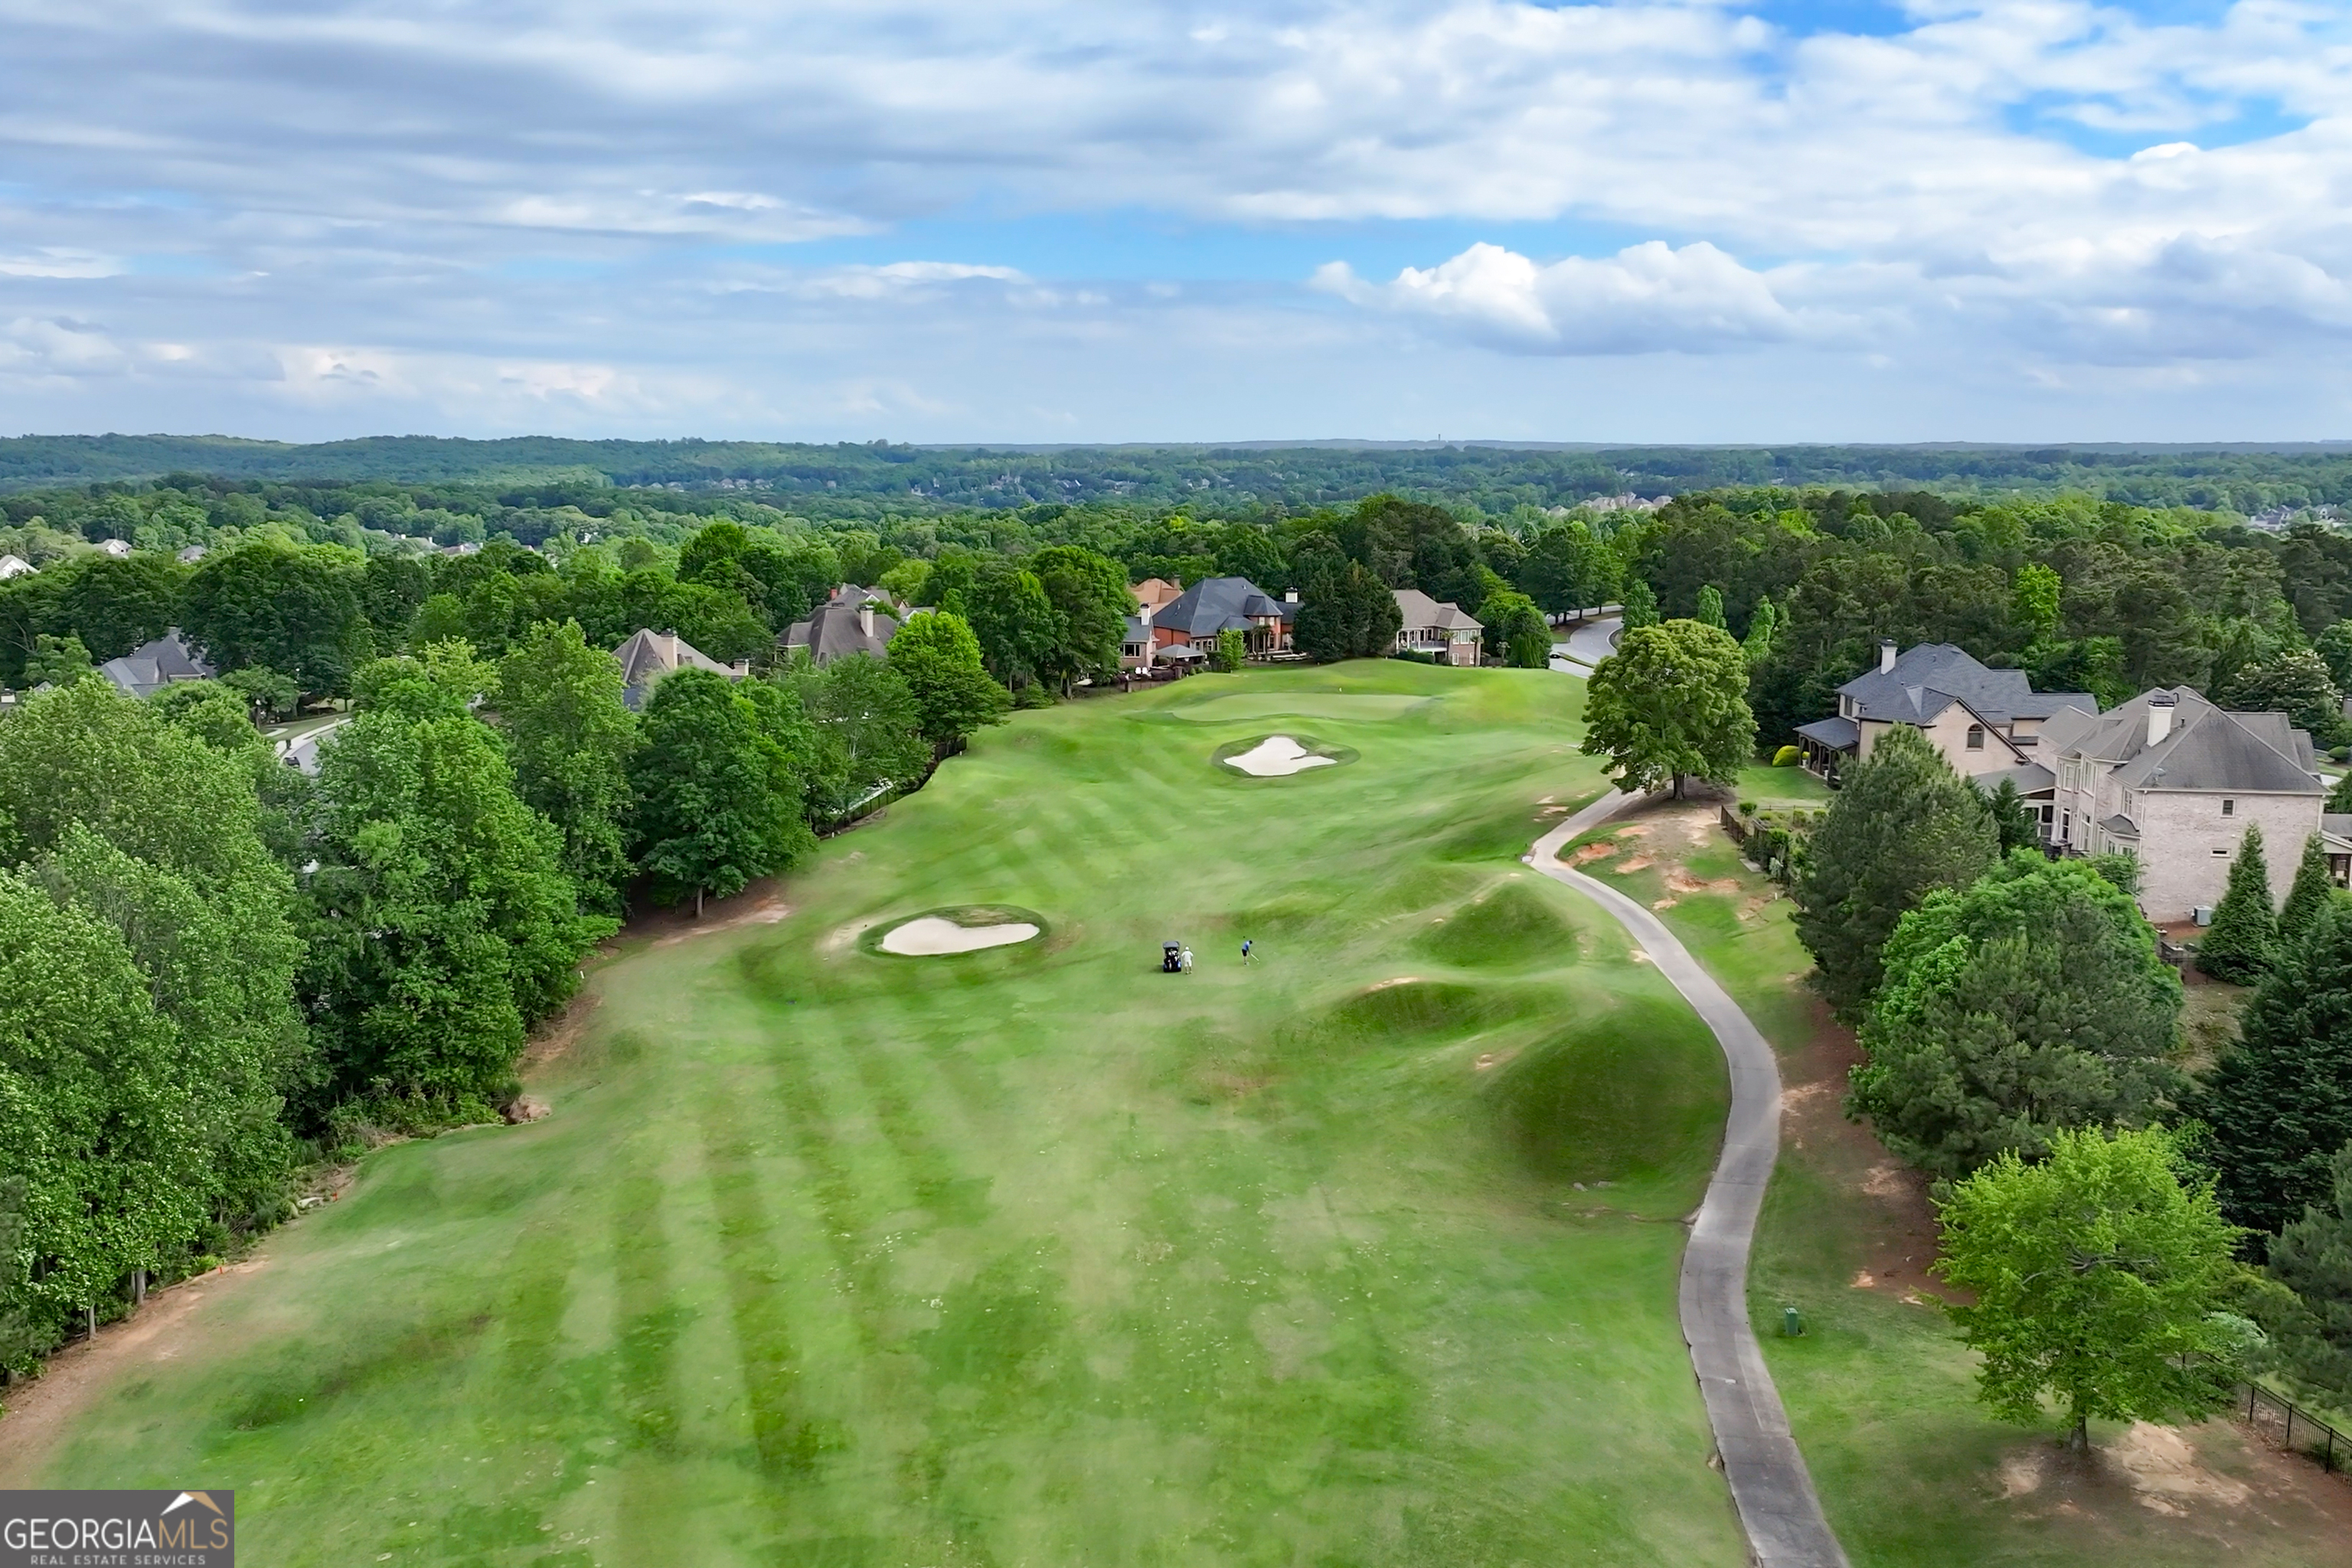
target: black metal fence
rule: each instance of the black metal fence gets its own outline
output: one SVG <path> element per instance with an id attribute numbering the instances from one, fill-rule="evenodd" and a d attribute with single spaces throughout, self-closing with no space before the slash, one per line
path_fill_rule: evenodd
<path id="1" fill-rule="evenodd" d="M 2239 1418 L 2285 1450 L 2302 1453 L 2332 1472 L 2352 1461 L 2352 1437 L 2274 1393 L 2249 1383 L 2242 1386 L 2244 1399 Z"/>

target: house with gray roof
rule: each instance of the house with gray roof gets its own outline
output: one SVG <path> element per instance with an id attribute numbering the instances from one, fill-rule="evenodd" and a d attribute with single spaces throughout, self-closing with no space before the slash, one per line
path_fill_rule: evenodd
<path id="1" fill-rule="evenodd" d="M 39 569 L 25 559 L 13 553 L 0 553 L 0 581 L 5 581 L 18 576 L 37 574 Z"/>
<path id="2" fill-rule="evenodd" d="M 100 673 L 122 692 L 142 700 L 173 683 L 211 679 L 215 670 L 187 644 L 178 627 L 172 627 L 162 637 L 100 666 Z"/>
<path id="3" fill-rule="evenodd" d="M 1835 785 L 1843 769 L 1869 755 L 1877 740 L 1898 723 L 1920 731 L 1962 775 L 1976 778 L 1988 791 L 2010 781 L 2043 818 L 2055 779 L 2043 760 L 2042 734 L 2053 716 L 2063 713 L 2096 716 L 2097 700 L 2084 692 L 2035 692 L 2022 670 L 1990 668 L 1959 647 L 1948 644 L 1918 645 L 1898 655 L 1895 642 L 1883 641 L 1877 665 L 1838 689 L 1836 714 L 1799 727 L 1796 732 L 1806 767 Z"/>
<path id="4" fill-rule="evenodd" d="M 1297 607 L 1295 598 L 1276 599 L 1244 577 L 1230 576 L 1202 579 L 1151 613 L 1150 621 L 1155 649 L 1200 645 L 1205 651 L 1224 629 L 1241 630 L 1252 656 L 1287 652 Z"/>
<path id="5" fill-rule="evenodd" d="M 741 679 L 749 674 L 749 661 L 725 666 L 699 652 L 673 631 L 638 630 L 614 650 L 614 656 L 621 666 L 624 681 L 623 703 L 632 711 L 641 710 L 654 686 L 666 675 L 680 668 L 700 668 L 720 674 L 731 679 Z"/>
<path id="6" fill-rule="evenodd" d="M 807 619 L 792 624 L 778 642 L 786 652 L 804 648 L 821 668 L 841 658 L 860 653 L 881 659 L 900 622 L 884 607 L 894 603 L 886 592 L 845 586 L 824 604 L 817 606 Z"/>
<path id="7" fill-rule="evenodd" d="M 1452 602 L 1440 602 L 1418 589 L 1392 590 L 1401 616 L 1401 626 L 1393 645 L 1393 651 L 1436 655 L 1451 665 L 1472 667 L 1478 665 L 1484 626 Z"/>
<path id="8" fill-rule="evenodd" d="M 2145 692 L 2105 714 L 2062 712 L 2046 722 L 2040 737 L 2055 780 L 2053 842 L 2071 855 L 2130 854 L 2141 862 L 2139 905 L 2150 920 L 2162 923 L 2186 921 L 2218 903 L 2247 827 L 2262 827 L 2274 904 L 2284 900 L 2306 839 L 2324 831 L 2325 795 L 2310 736 L 2282 713 L 2225 711 L 2189 687 Z"/>

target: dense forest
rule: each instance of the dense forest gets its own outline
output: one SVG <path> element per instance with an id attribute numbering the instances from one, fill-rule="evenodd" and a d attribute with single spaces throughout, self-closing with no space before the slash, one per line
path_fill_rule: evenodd
<path id="1" fill-rule="evenodd" d="M 1389 491 L 1493 516 L 1625 494 L 1651 496 L 1734 486 L 1928 490 L 1969 497 L 2083 495 L 2138 505 L 2226 510 L 2251 514 L 2352 503 L 2352 447 L 2335 445 L 2014 447 L 1965 445 L 1706 447 L 1321 442 L 1069 447 L 934 447 L 881 443 L 822 446 L 748 442 L 377 437 L 302 446 L 220 437 L 109 436 L 0 438 L 0 490 L 201 474 L 234 480 L 322 486 L 365 483 L 477 487 L 494 493 L 551 494 L 662 486 L 692 491 L 749 489 L 801 516 L 868 521 L 969 510 L 1004 510 L 1045 503 L 1125 502 L 1218 516 L 1273 516 Z"/>

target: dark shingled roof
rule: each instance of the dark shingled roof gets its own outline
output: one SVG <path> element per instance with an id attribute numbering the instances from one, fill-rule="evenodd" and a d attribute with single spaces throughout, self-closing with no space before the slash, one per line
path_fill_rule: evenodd
<path id="1" fill-rule="evenodd" d="M 704 668 L 736 679 L 742 673 L 711 659 L 673 633 L 640 629 L 615 649 L 614 656 L 620 664 L 624 679 L 624 703 L 633 711 L 640 710 L 652 685 L 662 677 L 679 668 Z"/>
<path id="2" fill-rule="evenodd" d="M 2022 670 L 1989 668 L 1956 645 L 1925 643 L 1901 653 L 1889 672 L 1874 668 L 1838 689 L 1840 696 L 1853 699 L 1859 719 L 1925 725 L 1954 701 L 1960 701 L 1990 724 L 2005 727 L 2016 718 L 2045 719 L 2065 708 L 2096 713 L 2096 700 L 2086 693 L 2035 693 Z"/>
<path id="3" fill-rule="evenodd" d="M 1238 576 L 1208 578 L 1195 584 L 1151 616 L 1153 626 L 1177 630 L 1193 638 L 1211 638 L 1223 629 L 1251 629 L 1255 618 L 1278 617 L 1286 622 L 1294 618 L 1297 607 L 1272 597 L 1247 579 Z"/>
<path id="4" fill-rule="evenodd" d="M 1801 736 L 1834 750 L 1851 750 L 1858 744 L 1859 730 L 1855 721 L 1833 716 L 1798 727 L 1795 732 Z"/>
<path id="5" fill-rule="evenodd" d="M 173 682 L 210 679 L 215 671 L 189 647 L 179 629 L 173 626 L 160 637 L 100 667 L 101 674 L 120 689 L 135 698 L 143 698 Z"/>
<path id="6" fill-rule="evenodd" d="M 2126 789 L 2225 793 L 2232 792 L 2312 795 L 2326 793 L 2314 773 L 2315 758 L 2309 733 L 2294 728 L 2285 713 L 2235 713 L 2218 708 L 2191 688 L 2147 692 L 2095 719 L 2066 714 L 2044 730 L 2055 752 L 2073 752 L 2116 766 L 2116 780 Z M 2149 700 L 2161 694 L 2174 699 L 2174 716 L 2165 738 L 2151 746 L 2147 741 Z"/>
<path id="7" fill-rule="evenodd" d="M 807 620 L 792 624 L 781 642 L 786 649 L 807 648 L 816 665 L 823 666 L 846 655 L 864 654 L 881 659 L 900 623 L 879 607 L 873 608 L 871 634 L 861 626 L 859 609 L 867 600 L 835 600 L 817 606 Z"/>

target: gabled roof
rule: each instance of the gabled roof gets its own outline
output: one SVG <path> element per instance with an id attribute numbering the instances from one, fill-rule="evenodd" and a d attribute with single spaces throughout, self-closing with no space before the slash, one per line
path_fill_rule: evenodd
<path id="1" fill-rule="evenodd" d="M 1181 584 L 1156 577 L 1148 578 L 1133 586 L 1133 592 L 1139 605 L 1148 608 L 1154 608 L 1177 599 L 1183 592 Z"/>
<path id="2" fill-rule="evenodd" d="M 1882 671 L 1874 667 L 1838 689 L 1839 696 L 1853 700 L 1857 719 L 1925 725 L 1958 700 L 1991 725 L 2005 727 L 2017 718 L 2045 719 L 2065 709 L 2097 712 L 2096 700 L 2086 693 L 2037 693 L 2022 670 L 1990 668 L 1955 644 L 1923 644 L 1899 654 L 1891 670 Z"/>
<path id="3" fill-rule="evenodd" d="M 1286 621 L 1294 618 L 1297 607 L 1274 598 L 1244 577 L 1209 577 L 1191 586 L 1153 614 L 1152 625 L 1181 632 L 1192 637 L 1212 637 L 1223 629 L 1249 629 L 1258 619 L 1277 618 Z"/>
<path id="4" fill-rule="evenodd" d="M 1450 602 L 1438 602 L 1419 589 L 1396 589 L 1393 594 L 1402 617 L 1402 628 L 1406 630 L 1420 628 L 1483 630 L 1483 625 Z"/>
<path id="5" fill-rule="evenodd" d="M 1150 622 L 1139 616 L 1126 617 L 1123 637 L 1123 646 L 1148 645 L 1152 639 Z"/>
<path id="6" fill-rule="evenodd" d="M 39 569 L 23 558 L 13 553 L 0 554 L 0 580 L 6 580 L 19 575 L 37 574 Z"/>
<path id="7" fill-rule="evenodd" d="M 2218 793 L 2231 792 L 2317 795 L 2326 793 L 2314 772 L 2315 759 L 2309 733 L 2294 728 L 2287 715 L 2274 712 L 2238 713 L 2219 709 L 2191 688 L 2160 689 L 2141 694 L 2089 723 L 2070 721 L 2053 743 L 2060 752 L 2112 766 L 2117 783 L 2126 789 Z M 2174 699 L 2174 713 L 2166 736 L 2152 745 L 2147 742 L 2150 700 L 2161 694 Z"/>
<path id="8" fill-rule="evenodd" d="M 624 677 L 624 704 L 633 711 L 640 709 L 651 686 L 662 677 L 680 668 L 707 669 L 737 679 L 743 672 L 713 660 L 673 633 L 640 629 L 616 648 L 614 657 L 619 661 Z"/>
<path id="9" fill-rule="evenodd" d="M 100 673 L 126 694 L 141 699 L 173 682 L 210 679 L 214 668 L 189 647 L 178 627 L 172 627 L 165 635 L 100 667 Z"/>
<path id="10" fill-rule="evenodd" d="M 807 648 L 815 663 L 822 666 L 842 657 L 863 653 L 880 659 L 900 623 L 879 606 L 872 609 L 872 633 L 867 633 L 861 624 L 859 610 L 873 602 L 861 598 L 829 602 L 817 607 L 807 620 L 792 624 L 781 640 L 785 649 Z"/>

